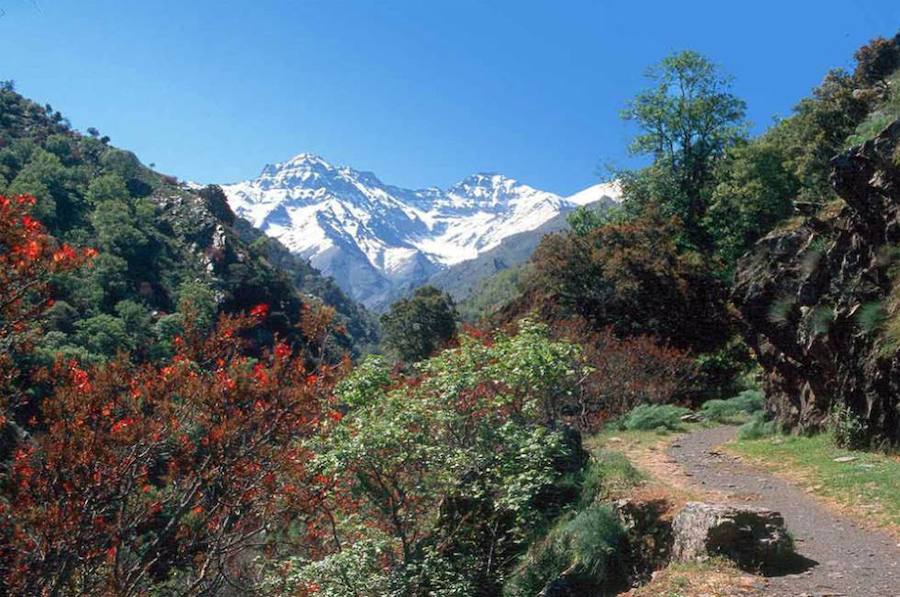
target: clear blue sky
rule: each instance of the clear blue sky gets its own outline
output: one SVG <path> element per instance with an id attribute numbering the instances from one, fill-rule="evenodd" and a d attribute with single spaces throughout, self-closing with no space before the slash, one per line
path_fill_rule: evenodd
<path id="1" fill-rule="evenodd" d="M 625 148 L 631 131 L 618 118 L 619 109 L 641 87 L 644 68 L 672 51 L 689 48 L 705 53 L 736 78 L 735 91 L 747 101 L 756 132 L 789 109 L 833 67 L 847 65 L 854 49 L 876 35 L 891 35 L 900 28 L 900 3 L 896 0 L 661 1 L 287 0 L 222 1 L 202 0 L 0 0 L 0 79 L 13 79 L 22 93 L 62 111 L 79 130 L 94 126 L 162 171 L 201 182 L 228 182 L 256 176 L 263 165 L 306 151 L 319 153 L 331 161 L 374 171 L 386 182 L 412 187 L 450 184 L 475 171 L 498 171 L 554 192 L 570 193 L 595 182 L 599 164 L 630 164 Z"/>

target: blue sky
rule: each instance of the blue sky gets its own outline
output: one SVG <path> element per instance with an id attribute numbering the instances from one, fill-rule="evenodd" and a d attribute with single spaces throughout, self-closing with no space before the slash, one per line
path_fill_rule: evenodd
<path id="1" fill-rule="evenodd" d="M 644 68 L 672 51 L 691 48 L 708 55 L 735 78 L 735 92 L 747 101 L 755 132 L 761 130 L 777 115 L 783 115 L 833 67 L 848 65 L 854 49 L 876 35 L 893 35 L 900 27 L 900 2 L 889 0 L 706 2 L 469 0 L 256 0 L 252 1 L 0 0 L 0 79 L 13 79 L 22 93 L 62 111 L 79 130 L 93 126 L 162 171 L 201 182 L 229 182 L 256 176 L 263 165 L 307 150 L 332 161 L 374 171 L 386 182 L 411 187 L 450 184 L 475 171 L 499 171 L 544 189 L 568 194 L 597 181 L 597 169 L 605 163 L 632 164 L 625 149 L 632 130 L 617 118 L 622 105 L 642 87 Z"/>

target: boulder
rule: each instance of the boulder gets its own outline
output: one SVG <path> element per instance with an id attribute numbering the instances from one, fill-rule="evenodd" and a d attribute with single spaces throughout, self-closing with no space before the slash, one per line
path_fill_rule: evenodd
<path id="1" fill-rule="evenodd" d="M 777 567 L 793 554 L 792 542 L 785 528 L 782 516 L 777 512 L 763 508 L 690 502 L 675 517 L 672 528 L 673 538 L 672 559 L 676 561 L 700 560 L 715 556 L 723 556 L 730 559 L 743 569 L 756 571 L 764 568 Z"/>

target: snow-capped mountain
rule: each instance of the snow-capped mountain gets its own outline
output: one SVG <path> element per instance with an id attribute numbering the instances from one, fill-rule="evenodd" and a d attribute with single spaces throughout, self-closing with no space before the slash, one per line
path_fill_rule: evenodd
<path id="1" fill-rule="evenodd" d="M 421 284 L 435 273 L 497 247 L 507 237 L 536 229 L 559 214 L 605 198 L 616 200 L 620 194 L 615 183 L 598 184 L 566 198 L 536 189 L 499 174 L 474 174 L 446 190 L 435 188 L 409 190 L 385 184 L 372 173 L 332 165 L 316 155 L 300 154 L 286 162 L 267 165 L 257 179 L 222 186 L 234 211 L 270 236 L 278 239 L 292 251 L 310 259 L 313 265 L 334 279 L 355 298 L 372 307 L 380 307 L 397 294 L 397 290 Z"/>

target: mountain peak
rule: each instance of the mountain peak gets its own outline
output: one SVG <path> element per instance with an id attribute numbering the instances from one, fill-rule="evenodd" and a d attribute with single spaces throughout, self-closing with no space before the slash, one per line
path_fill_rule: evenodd
<path id="1" fill-rule="evenodd" d="M 284 162 L 267 166 L 257 179 L 223 186 L 234 212 L 280 240 L 295 253 L 310 258 L 313 264 L 369 306 L 383 305 L 399 289 L 419 284 L 435 273 L 460 262 L 475 258 L 515 234 L 535 230 L 553 218 L 577 205 L 551 192 L 542 191 L 495 172 L 477 172 L 444 190 L 433 187 L 419 190 L 406 189 L 383 183 L 372 173 L 332 165 L 318 155 L 303 152 Z"/>

